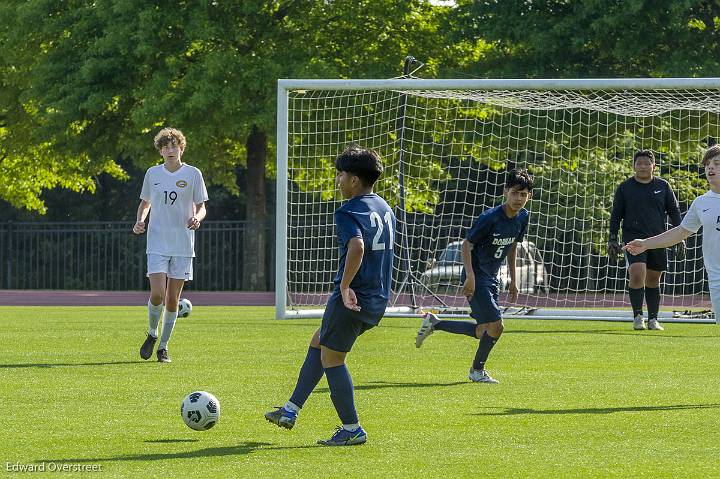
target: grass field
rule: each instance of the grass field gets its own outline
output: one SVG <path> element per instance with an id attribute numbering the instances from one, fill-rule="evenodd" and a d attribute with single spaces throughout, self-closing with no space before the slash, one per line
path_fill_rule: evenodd
<path id="1" fill-rule="evenodd" d="M 146 309 L 138 308 L 0 308 L 0 393 L 4 426 L 0 435 L 2 476 L 16 464 L 47 467 L 41 477 L 61 476 L 136 477 L 391 477 L 720 477 L 720 326 L 667 324 L 664 332 L 633 332 L 627 323 L 510 320 L 487 365 L 501 385 L 470 384 L 465 377 L 477 343 L 469 338 L 438 332 L 419 351 L 413 346 L 418 320 L 389 318 L 361 338 L 349 359 L 361 422 L 370 435 L 367 445 L 343 448 L 316 447 L 315 440 L 328 437 L 338 423 L 324 378 L 309 400 L 292 432 L 277 428 L 264 420 L 263 413 L 288 399 L 317 320 L 275 321 L 272 308 L 197 307 L 189 319 L 179 319 L 170 348 L 173 364 L 140 361 L 137 351 L 144 338 Z M 195 433 L 184 425 L 178 411 L 183 396 L 194 390 L 209 390 L 221 400 L 222 416 L 215 429 Z M 60 463 L 100 467 L 100 472 L 52 474 L 46 471 Z"/>

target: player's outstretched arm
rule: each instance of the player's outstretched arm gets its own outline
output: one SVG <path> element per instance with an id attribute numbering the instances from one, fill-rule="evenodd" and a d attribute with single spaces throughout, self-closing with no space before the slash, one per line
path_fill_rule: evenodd
<path id="1" fill-rule="evenodd" d="M 661 234 L 645 239 L 634 240 L 625 245 L 622 249 L 633 255 L 636 255 L 650 249 L 665 248 L 679 243 L 684 240 L 693 233 L 679 226 L 677 226 Z"/>
<path id="2" fill-rule="evenodd" d="M 133 233 L 137 234 L 141 234 L 145 232 L 145 221 L 150 210 L 151 206 L 150 202 L 142 199 L 138 208 L 136 218 L 136 222 L 132 229 Z"/>
<path id="3" fill-rule="evenodd" d="M 190 229 L 195 230 L 199 228 L 201 223 L 206 216 L 207 212 L 204 201 L 203 203 L 199 203 L 195 205 L 195 214 L 188 220 L 187 227 Z"/>
<path id="4" fill-rule="evenodd" d="M 340 285 L 343 302 L 346 308 L 357 311 L 361 309 L 354 291 L 350 288 L 350 284 L 359 270 L 362 262 L 364 251 L 364 241 L 360 238 L 356 237 L 349 240 L 347 244 L 347 251 L 344 270 Z"/>

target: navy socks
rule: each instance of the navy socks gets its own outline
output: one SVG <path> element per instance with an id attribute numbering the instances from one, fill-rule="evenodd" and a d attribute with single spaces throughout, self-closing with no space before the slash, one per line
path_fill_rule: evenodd
<path id="1" fill-rule="evenodd" d="M 342 424 L 355 424 L 359 422 L 354 402 L 354 389 L 351 377 L 345 364 L 333 367 L 326 368 L 325 373 L 331 394 L 331 398 Z"/>
<path id="2" fill-rule="evenodd" d="M 296 387 L 289 401 L 301 408 L 302 408 L 307 399 L 317 385 L 322 377 L 324 372 L 321 361 L 321 352 L 319 348 L 309 347 L 305 360 L 300 370 Z"/>
<path id="3" fill-rule="evenodd" d="M 475 334 L 476 326 L 477 326 L 474 322 L 462 321 L 440 320 L 432 327 L 436 330 L 439 330 L 449 332 L 455 334 L 461 334 L 476 338 Z"/>

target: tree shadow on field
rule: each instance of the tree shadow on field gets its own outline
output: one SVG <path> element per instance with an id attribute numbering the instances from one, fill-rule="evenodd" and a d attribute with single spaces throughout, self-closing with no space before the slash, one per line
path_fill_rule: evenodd
<path id="1" fill-rule="evenodd" d="M 503 334 L 609 334 L 614 332 L 618 330 L 607 329 L 585 330 L 535 330 L 513 329 L 507 328 Z"/>
<path id="2" fill-rule="evenodd" d="M 197 442 L 200 440 L 196 439 L 157 439 L 153 440 L 146 440 L 143 442 L 148 443 L 168 444 L 171 443 L 186 443 Z"/>
<path id="3" fill-rule="evenodd" d="M 91 366 L 106 366 L 119 365 L 140 364 L 144 364 L 144 361 L 115 361 L 111 362 L 98 362 L 76 363 L 29 363 L 7 364 L 0 364 L 0 369 L 6 368 L 10 369 L 17 368 L 43 368 L 66 367 Z"/>
<path id="4" fill-rule="evenodd" d="M 130 454 L 109 457 L 87 458 L 38 459 L 34 463 L 94 463 L 124 461 L 149 461 L 183 459 L 187 459 L 207 457 L 218 457 L 242 455 L 250 454 L 257 451 L 267 451 L 320 448 L 325 446 L 317 445 L 277 447 L 264 447 L 267 446 L 274 446 L 270 443 L 264 442 L 247 441 L 233 446 L 202 448 L 194 451 L 163 453 Z"/>
<path id="5" fill-rule="evenodd" d="M 501 409 L 501 411 L 495 412 L 484 412 L 469 414 L 475 416 L 502 416 L 525 415 L 554 415 L 577 414 L 608 414 L 624 412 L 643 412 L 666 411 L 684 410 L 701 409 L 713 409 L 720 408 L 720 404 L 714 403 L 709 404 L 690 404 L 668 405 L 646 406 L 628 406 L 597 408 L 579 408 L 557 409 L 510 408 L 484 407 L 480 409 Z"/>
<path id="6" fill-rule="evenodd" d="M 556 335 L 561 334 L 592 334 L 618 336 L 632 336 L 644 339 L 646 338 L 655 339 L 686 338 L 713 338 L 718 336 L 712 335 L 703 335 L 687 334 L 677 335 L 667 334 L 663 332 L 614 330 L 610 329 L 590 330 L 515 330 L 507 329 L 503 334 L 552 334 Z"/>
<path id="7" fill-rule="evenodd" d="M 375 381 L 368 383 L 354 386 L 354 390 L 368 390 L 394 388 L 420 388 L 437 387 L 452 386 L 464 384 L 472 384 L 468 381 L 462 381 L 446 383 L 407 383 L 395 382 Z M 321 388 L 316 388 L 313 392 L 322 393 L 329 393 L 330 389 L 326 387 Z"/>

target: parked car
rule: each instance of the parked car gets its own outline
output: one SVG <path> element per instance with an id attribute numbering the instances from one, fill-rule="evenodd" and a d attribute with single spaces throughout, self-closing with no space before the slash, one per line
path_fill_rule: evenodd
<path id="1" fill-rule="evenodd" d="M 420 275 L 420 282 L 434 292 L 442 294 L 455 294 L 461 286 L 460 280 L 463 267 L 461 252 L 462 241 L 455 241 L 448 244 L 446 248 L 442 251 L 437 259 L 433 259 L 429 262 L 427 270 Z M 523 241 L 517 245 L 516 270 L 518 289 L 524 293 L 530 293 L 547 291 L 548 283 L 547 273 L 543 261 L 534 243 L 527 241 Z M 510 282 L 507 260 L 504 260 L 499 271 L 499 278 L 501 290 L 507 290 Z"/>

